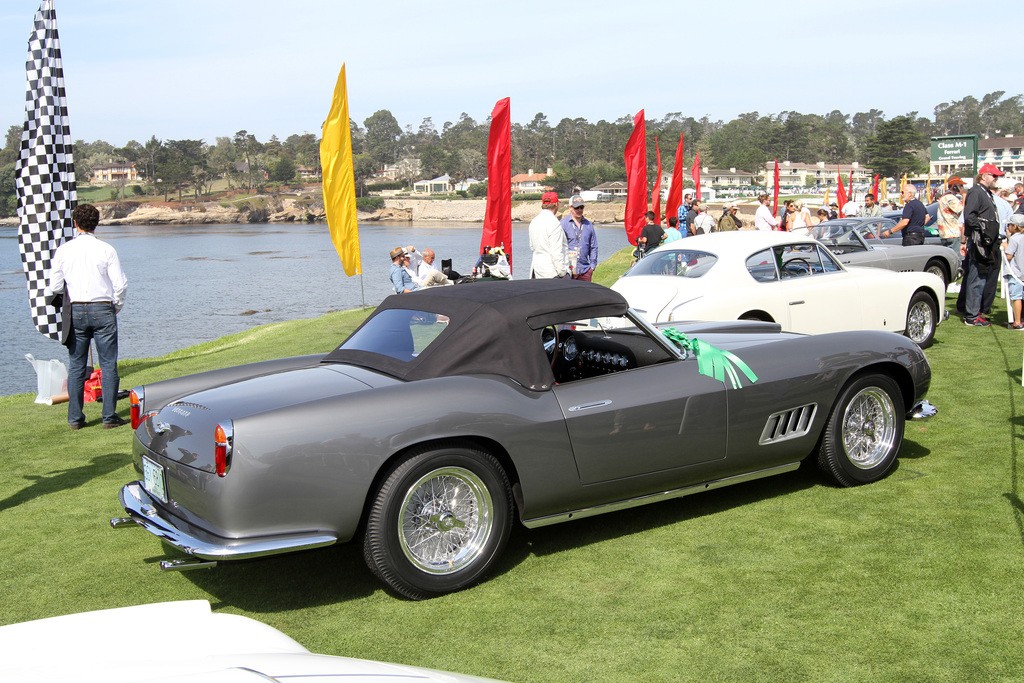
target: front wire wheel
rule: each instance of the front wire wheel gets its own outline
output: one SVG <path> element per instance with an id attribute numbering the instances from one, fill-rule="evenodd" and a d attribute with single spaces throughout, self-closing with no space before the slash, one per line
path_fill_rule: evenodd
<path id="1" fill-rule="evenodd" d="M 908 307 L 905 335 L 923 349 L 931 346 L 934 339 L 938 317 L 936 306 L 930 296 L 924 292 L 917 292 L 912 298 Z"/>
<path id="2" fill-rule="evenodd" d="M 893 380 L 885 375 L 873 374 L 857 379 L 844 389 L 829 418 L 818 456 L 818 463 L 821 470 L 841 486 L 852 486 L 876 481 L 886 476 L 893 468 L 904 435 L 905 415 L 901 393 Z"/>
<path id="3" fill-rule="evenodd" d="M 511 488 L 503 469 L 494 457 L 476 449 L 452 447 L 414 453 L 395 467 L 382 484 L 370 509 L 364 541 L 364 555 L 369 568 L 395 592 L 412 599 L 419 600 L 459 590 L 477 582 L 501 554 L 510 532 L 512 515 Z"/>

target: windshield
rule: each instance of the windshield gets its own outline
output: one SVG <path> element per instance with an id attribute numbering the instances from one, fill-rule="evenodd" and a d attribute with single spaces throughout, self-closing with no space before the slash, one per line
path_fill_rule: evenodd
<path id="1" fill-rule="evenodd" d="M 681 249 L 654 252 L 642 259 L 629 271 L 628 275 L 664 275 L 691 278 L 697 278 L 707 273 L 716 262 L 718 257 L 705 252 Z"/>
<path id="2" fill-rule="evenodd" d="M 417 356 L 425 349 L 447 328 L 448 320 L 445 316 L 421 311 L 405 309 L 390 309 L 379 312 L 337 348 L 344 350 L 353 350 L 373 352 L 391 357 L 401 361 L 408 362 Z"/>

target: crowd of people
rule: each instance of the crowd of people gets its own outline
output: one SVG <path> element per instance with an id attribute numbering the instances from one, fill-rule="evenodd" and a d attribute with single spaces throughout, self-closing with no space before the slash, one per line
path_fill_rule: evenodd
<path id="1" fill-rule="evenodd" d="M 959 250 L 963 261 L 963 278 L 956 308 L 968 326 L 990 326 L 989 317 L 1000 276 L 1006 278 L 1012 303 L 1012 329 L 1024 330 L 1021 308 L 1024 297 L 1024 184 L 1018 182 L 1012 187 L 998 185 L 1003 173 L 992 164 L 983 164 L 970 189 L 958 175 L 948 178 L 944 191 L 938 194 L 935 226 L 943 245 Z M 668 217 L 664 229 L 653 211 L 648 212 L 633 255 L 638 258 L 657 246 L 700 234 L 741 230 L 780 230 L 807 232 L 816 224 L 841 217 L 882 217 L 882 206 L 871 192 L 865 195 L 862 203 L 848 202 L 841 208 L 834 202 L 813 212 L 801 199 L 785 200 L 781 214 L 776 216 L 769 205 L 771 197 L 762 193 L 751 225 L 740 218 L 738 203 L 726 203 L 717 219 L 710 214 L 708 204 L 687 190 L 676 214 Z M 556 191 L 542 194 L 540 213 L 530 222 L 531 278 L 569 278 L 590 281 L 598 261 L 598 245 L 593 223 L 584 216 L 585 203 L 580 195 L 573 195 L 563 219 L 558 220 L 559 199 Z M 435 268 L 433 251 L 426 249 L 420 256 L 412 246 L 392 250 L 391 280 L 397 294 L 425 287 L 451 284 L 456 278 Z M 902 213 L 896 224 L 880 233 L 881 238 L 899 235 L 904 246 L 924 245 L 927 227 L 933 220 L 913 183 L 901 187 Z M 492 277 L 510 277 L 507 260 L 500 247 L 485 250 L 476 267 Z"/>

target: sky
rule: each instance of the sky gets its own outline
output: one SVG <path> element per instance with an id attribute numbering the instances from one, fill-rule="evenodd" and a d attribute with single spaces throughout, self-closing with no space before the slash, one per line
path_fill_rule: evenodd
<path id="1" fill-rule="evenodd" d="M 350 116 L 360 124 L 377 110 L 389 109 L 403 128 L 430 117 L 438 130 L 464 113 L 481 122 L 499 99 L 510 96 L 513 122 L 527 124 L 541 111 L 553 126 L 564 117 L 612 121 L 644 109 L 647 119 L 659 119 L 670 113 L 728 121 L 746 112 L 854 113 L 879 108 L 887 118 L 915 111 L 931 119 L 935 105 L 1000 90 L 1012 96 L 1024 92 L 1024 82 L 1011 76 L 1011 59 L 997 56 L 1015 51 L 1020 2 L 993 0 L 976 9 L 951 0 L 830 2 L 816 0 L 608 1 L 531 3 L 314 0 L 55 0 L 72 138 L 122 146 L 130 140 L 202 139 L 210 143 L 244 129 L 261 141 L 320 131 L 342 63 L 346 64 Z M 0 0 L 0 129 L 23 124 L 27 41 L 40 0 Z"/>

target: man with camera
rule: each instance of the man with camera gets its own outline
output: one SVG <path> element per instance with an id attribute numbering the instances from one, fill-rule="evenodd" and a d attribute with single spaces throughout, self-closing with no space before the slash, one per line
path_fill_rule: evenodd
<path id="1" fill-rule="evenodd" d="M 965 280 L 966 295 L 964 323 L 969 326 L 988 327 L 991 323 L 981 315 L 983 294 L 989 279 L 999 277 L 1000 240 L 999 225 L 992 190 L 997 180 L 1003 173 L 992 164 L 985 164 L 981 168 L 973 186 L 967 193 L 964 203 L 964 226 L 960 250 L 963 257 L 971 256 Z"/>

